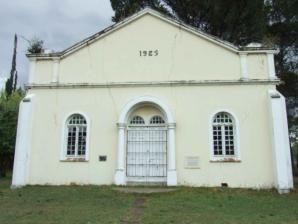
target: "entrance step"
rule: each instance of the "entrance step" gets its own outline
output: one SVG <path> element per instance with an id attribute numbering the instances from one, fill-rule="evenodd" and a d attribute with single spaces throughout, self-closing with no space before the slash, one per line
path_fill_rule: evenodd
<path id="1" fill-rule="evenodd" d="M 177 188 L 158 187 L 157 187 L 115 187 L 114 190 L 125 193 L 134 193 L 145 194 L 160 193 L 164 193 L 171 192 L 177 190 Z"/>
<path id="2" fill-rule="evenodd" d="M 150 182 L 134 181 L 128 181 L 127 184 L 129 186 L 165 186 L 168 184 L 165 182 Z"/>

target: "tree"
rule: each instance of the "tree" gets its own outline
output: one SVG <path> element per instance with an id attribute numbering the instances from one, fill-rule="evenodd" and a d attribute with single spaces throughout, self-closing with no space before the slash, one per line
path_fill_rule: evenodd
<path id="1" fill-rule="evenodd" d="M 275 57 L 277 72 L 278 76 L 283 72 L 290 71 L 297 72 L 298 66 L 297 58 L 298 52 L 298 0 L 267 0 L 265 1 L 267 16 L 267 35 L 274 40 L 275 46 L 279 48 L 279 54 Z"/>
<path id="2" fill-rule="evenodd" d="M 7 171 L 11 169 L 13 162 L 15 145 L 17 125 L 18 112 L 19 104 L 25 93 L 20 89 L 14 92 L 9 96 L 3 93 L 1 94 L 0 99 L 0 176 L 5 176 Z"/>
<path id="3" fill-rule="evenodd" d="M 262 40 L 265 29 L 265 18 L 263 0 L 252 0 L 248 1 L 242 0 L 227 0 L 223 1 L 213 0 L 203 0 L 199 1 L 191 0 L 163 0 L 173 11 L 177 17 L 186 23 L 198 28 L 203 31 L 216 36 L 224 40 L 226 40 L 237 45 L 245 45 L 251 42 L 261 42 Z"/>
<path id="4" fill-rule="evenodd" d="M 14 38 L 14 46 L 13 51 L 12 64 L 10 74 L 10 76 L 7 81 L 5 87 L 5 92 L 6 92 L 8 96 L 12 94 L 16 89 L 17 83 L 17 73 L 16 66 L 17 48 L 17 36 L 15 33 Z"/>

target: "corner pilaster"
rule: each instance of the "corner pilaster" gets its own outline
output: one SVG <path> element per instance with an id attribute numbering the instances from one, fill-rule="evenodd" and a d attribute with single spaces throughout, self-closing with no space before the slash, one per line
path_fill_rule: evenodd
<path id="1" fill-rule="evenodd" d="M 288 127 L 286 109 L 285 99 L 278 91 L 274 90 L 269 90 L 268 93 L 269 101 L 269 105 L 271 113 L 270 120 L 272 132 L 272 140 L 274 161 L 275 175 L 275 183 L 279 193 L 288 193 L 293 186 L 293 181 L 291 160 L 289 139 L 288 132 Z"/>
<path id="2" fill-rule="evenodd" d="M 59 75 L 60 59 L 58 58 L 54 58 L 53 61 L 53 72 L 52 79 L 52 83 L 58 83 L 59 79 Z"/>
<path id="3" fill-rule="evenodd" d="M 30 63 L 29 64 L 29 72 L 28 83 L 33 83 L 34 81 L 35 76 L 36 62 L 37 61 L 36 58 L 29 58 Z"/>
<path id="4" fill-rule="evenodd" d="M 248 79 L 248 73 L 247 58 L 247 53 L 245 52 L 240 52 L 239 54 L 240 58 L 240 62 L 241 74 L 241 79 L 246 80 Z"/>
<path id="5" fill-rule="evenodd" d="M 115 180 L 114 180 L 116 185 L 124 185 L 126 184 L 125 171 L 124 162 L 125 164 L 125 135 L 126 125 L 123 123 L 119 123 L 117 124 L 118 128 L 118 139 L 117 158 L 117 167 L 115 175 Z"/>
<path id="6" fill-rule="evenodd" d="M 169 123 L 168 126 L 168 162 L 167 181 L 167 185 L 170 186 L 176 186 L 177 184 L 177 180 L 176 161 L 176 147 L 175 140 L 176 124 L 174 123 Z"/>

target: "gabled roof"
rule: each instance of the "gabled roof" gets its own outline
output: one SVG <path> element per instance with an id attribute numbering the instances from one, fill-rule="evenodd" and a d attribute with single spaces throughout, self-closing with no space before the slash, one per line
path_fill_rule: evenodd
<path id="1" fill-rule="evenodd" d="M 97 33 L 87 38 L 60 52 L 50 53 L 31 54 L 27 54 L 27 57 L 32 58 L 51 58 L 64 57 L 101 38 L 108 35 L 116 30 L 121 28 L 143 16 L 149 14 L 162 20 L 173 25 L 200 37 L 220 46 L 236 53 L 276 53 L 276 49 L 271 48 L 257 47 L 239 47 L 232 44 L 219 38 L 206 33 L 198 29 L 188 25 L 177 19 L 170 17 L 159 12 L 151 8 L 146 8 L 121 21 L 112 25 Z"/>

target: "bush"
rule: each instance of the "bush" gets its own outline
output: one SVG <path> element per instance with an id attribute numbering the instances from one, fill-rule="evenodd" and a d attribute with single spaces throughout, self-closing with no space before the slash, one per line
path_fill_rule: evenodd
<path id="1" fill-rule="evenodd" d="M 37 54 L 42 53 L 44 49 L 43 46 L 44 43 L 43 40 L 37 39 L 39 38 L 35 38 L 31 40 L 30 43 L 29 48 L 28 46 L 27 52 L 33 54 Z"/>
<path id="2" fill-rule="evenodd" d="M 0 175 L 5 176 L 7 172 L 12 169 L 13 163 L 15 144 L 17 127 L 17 123 L 19 104 L 22 99 L 24 95 L 23 90 L 18 91 L 14 92 L 9 96 L 3 93 L 1 94 L 0 99 Z"/>

